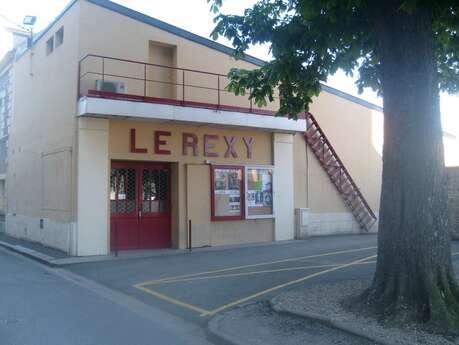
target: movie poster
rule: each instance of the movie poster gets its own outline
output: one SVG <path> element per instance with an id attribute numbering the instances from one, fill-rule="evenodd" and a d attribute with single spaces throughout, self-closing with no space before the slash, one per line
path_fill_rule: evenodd
<path id="1" fill-rule="evenodd" d="M 216 168 L 214 171 L 214 187 L 215 209 L 215 216 L 221 217 L 230 216 L 241 216 L 241 196 L 242 170 L 239 168 Z"/>
<path id="2" fill-rule="evenodd" d="M 273 189 L 272 185 L 273 181 L 273 170 L 264 168 L 247 168 L 247 196 L 246 200 L 247 204 L 247 216 L 269 216 L 273 214 L 273 195 L 272 191 Z"/>

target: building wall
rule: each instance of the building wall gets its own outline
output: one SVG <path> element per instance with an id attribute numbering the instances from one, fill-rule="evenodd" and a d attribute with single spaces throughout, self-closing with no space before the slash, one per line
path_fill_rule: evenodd
<path id="1" fill-rule="evenodd" d="M 0 175 L 6 175 L 8 140 L 11 125 L 13 104 L 13 78 L 14 74 L 12 60 L 5 69 L 0 71 Z"/>
<path id="2" fill-rule="evenodd" d="M 10 128 L 12 119 L 13 105 L 13 94 L 14 72 L 13 67 L 14 49 L 6 54 L 0 63 L 0 215 L 3 217 L 1 222 L 4 223 L 3 220 L 6 210 L 7 201 L 6 200 L 6 173 L 8 160 L 7 157 Z"/>
<path id="3" fill-rule="evenodd" d="M 448 198 L 449 204 L 450 224 L 450 228 L 454 239 L 459 239 L 459 167 L 447 167 L 448 187 Z"/>
<path id="4" fill-rule="evenodd" d="M 379 210 L 379 200 L 381 183 L 382 163 L 382 153 L 383 117 L 382 113 L 355 103 L 327 92 L 322 92 L 314 101 L 310 108 L 311 112 L 315 117 L 372 209 L 377 214 Z M 310 148 L 306 146 L 304 138 L 301 134 L 297 134 L 295 140 L 295 208 L 305 208 L 309 209 L 308 222 L 308 235 L 319 235 L 339 233 L 356 233 L 361 232 L 360 228 L 326 173 Z M 378 229 L 376 224 L 371 231 Z"/>
<path id="5" fill-rule="evenodd" d="M 51 29 L 28 51 L 17 60 L 14 69 L 15 76 L 14 121 L 11 131 L 9 148 L 8 188 L 7 232 L 14 236 L 31 239 L 70 252 L 72 251 L 71 237 L 75 220 L 74 203 L 75 169 L 76 165 L 75 152 L 76 97 L 77 91 L 76 81 L 78 52 L 78 29 L 79 5 L 77 4 L 57 21 Z M 49 55 L 46 50 L 46 43 L 62 25 L 64 29 L 64 42 Z M 43 227 L 40 227 L 40 219 L 43 219 Z"/>
<path id="6" fill-rule="evenodd" d="M 172 173 L 176 182 L 173 197 L 177 205 L 173 219 L 173 242 L 176 247 L 186 246 L 186 231 L 192 200 L 187 197 L 187 193 L 206 193 L 210 186 L 197 176 L 209 169 L 202 158 L 132 154 L 127 151 L 130 127 L 137 128 L 139 146 L 152 147 L 151 133 L 156 128 L 193 131 L 199 135 L 210 132 L 242 135 L 245 131 L 226 130 L 209 127 L 184 127 L 178 125 L 122 120 L 82 120 L 75 117 L 79 59 L 87 54 L 97 54 L 133 60 L 157 62 L 151 52 L 152 42 L 162 44 L 174 53 L 166 58 L 179 67 L 225 74 L 233 67 L 252 69 L 256 66 L 244 61 L 236 61 L 225 54 L 95 5 L 81 0 L 62 16 L 30 51 L 20 58 L 15 67 L 16 81 L 15 122 L 12 129 L 9 152 L 10 164 L 7 178 L 10 191 L 8 199 L 7 225 L 9 234 L 34 240 L 80 255 L 107 253 L 109 240 L 106 232 L 95 238 L 93 224 L 108 224 L 108 174 L 110 159 L 163 160 L 173 162 Z M 358 231 L 352 217 L 300 134 L 273 136 L 271 132 L 249 131 L 263 146 L 250 162 L 239 159 L 237 163 L 274 164 L 285 170 L 282 179 L 276 183 L 286 188 L 279 198 L 289 196 L 295 208 L 310 208 L 310 235 Z M 378 210 L 381 164 L 380 150 L 382 129 L 380 113 L 323 91 L 310 108 L 353 177 L 374 210 Z M 281 221 L 269 219 L 234 222 L 209 222 L 206 211 L 193 215 L 204 230 L 197 235 L 195 243 L 214 245 L 291 238 L 293 210 Z M 105 72 L 131 75 L 142 78 L 145 72 L 143 66 L 106 62 Z M 220 82 L 220 88 L 224 88 L 227 80 L 190 73 L 186 75 L 186 83 L 214 87 Z M 216 103 L 216 93 L 188 88 L 185 97 L 205 102 Z M 54 49 L 52 54 L 46 56 L 46 42 L 63 24 L 64 44 Z M 96 189 L 102 199 L 99 213 L 91 213 L 86 202 Z M 248 107 L 248 100 L 221 93 L 221 102 Z M 100 71 L 101 60 L 94 59 L 81 66 L 80 75 L 89 71 Z M 128 92 L 143 94 L 143 82 L 131 82 L 126 80 Z M 91 159 L 95 153 L 101 174 L 92 176 Z M 179 85 L 183 81 L 183 75 L 177 73 L 166 76 Z M 97 75 L 82 84 L 83 89 L 94 88 Z M 179 86 L 170 93 L 178 98 L 183 97 L 183 91 Z M 233 163 L 236 161 L 220 158 L 216 163 Z M 292 164 L 285 166 L 285 157 L 293 157 Z M 285 225 L 285 233 L 280 237 L 277 229 Z M 107 185 L 93 182 L 103 177 Z M 269 105 L 270 109 L 277 110 L 277 102 Z M 180 145 L 171 138 L 170 146 Z M 225 142 L 220 142 L 216 149 L 221 150 Z M 202 207 L 209 210 L 204 200 Z M 39 219 L 44 219 L 42 230 Z M 285 202 L 280 201 L 281 206 L 286 208 Z M 198 191 L 194 187 L 202 184 Z"/>
<path id="7" fill-rule="evenodd" d="M 164 64 L 172 59 L 172 65 L 183 68 L 214 73 L 227 74 L 232 67 L 252 69 L 257 66 L 241 60 L 235 61 L 231 56 L 162 30 L 82 0 L 81 5 L 80 40 L 80 57 L 90 54 L 94 54 L 131 60 Z M 104 64 L 105 72 L 120 75 L 131 76 L 143 79 L 144 75 L 144 66 L 105 59 Z M 216 89 L 220 81 L 220 89 L 224 89 L 228 81 L 226 77 L 221 77 L 219 82 L 217 76 L 185 71 L 185 84 Z M 170 75 L 170 79 L 178 84 L 175 94 L 178 99 L 182 99 L 183 95 L 181 84 L 183 80 L 182 71 L 174 72 L 168 72 L 164 69 L 148 66 L 146 71 L 149 78 L 162 81 L 165 74 Z M 185 90 L 185 99 L 199 102 L 218 103 L 218 98 L 217 92 L 202 88 L 187 86 Z M 117 80 L 125 82 L 127 86 L 127 93 L 139 95 L 144 95 L 143 80 L 132 80 L 107 76 L 107 80 Z M 221 92 L 220 101 L 226 104 L 248 108 L 251 104 L 246 97 L 237 97 L 227 92 Z M 152 43 L 159 43 L 165 47 L 174 48 L 174 53 L 172 58 L 151 59 L 151 51 Z M 82 75 L 87 71 L 101 72 L 102 62 L 100 58 L 88 58 L 82 64 Z M 166 86 L 160 87 L 159 83 L 149 82 L 147 86 L 147 96 L 163 97 Z M 94 88 L 96 79 L 101 79 L 100 75 L 92 75 L 84 78 L 82 85 L 83 89 Z M 270 110 L 278 110 L 277 101 L 269 105 Z M 158 93 L 152 93 L 155 87 Z M 119 44 L 113 42 L 124 42 Z"/>
<path id="8" fill-rule="evenodd" d="M 256 66 L 244 61 L 235 61 L 229 56 L 146 24 L 135 21 L 122 15 L 83 1 L 82 5 L 81 46 L 81 54 L 97 54 L 139 61 L 151 61 L 151 42 L 159 42 L 174 50 L 174 56 L 169 58 L 176 66 L 186 68 L 225 74 L 233 67 L 252 69 Z M 382 118 L 381 113 L 324 91 L 315 100 L 310 110 L 314 114 L 374 211 L 378 211 L 381 172 Z M 294 191 L 295 207 L 308 207 L 311 213 L 311 233 L 360 232 L 358 225 L 309 149 L 307 162 L 304 141 L 299 134 L 294 137 L 295 172 L 295 186 Z M 142 76 L 141 66 L 130 66 L 124 63 L 110 62 L 105 60 L 105 69 L 117 68 L 124 74 Z M 216 103 L 216 95 L 209 91 L 200 91 L 186 88 L 186 96 L 198 101 Z M 215 87 L 216 82 L 214 77 L 188 73 L 186 83 Z M 142 83 L 124 80 L 127 84 L 128 93 L 143 94 Z M 248 106 L 247 102 L 222 95 L 221 101 L 236 105 Z M 169 78 L 179 84 L 184 78 L 178 73 Z M 114 45 L 112 40 L 105 39 L 109 35 L 125 45 Z M 183 92 L 178 86 L 174 96 L 181 99 Z M 93 68 L 100 67 L 100 61 L 87 62 Z M 103 21 L 106 25 L 101 29 L 97 23 Z M 268 106 L 277 111 L 277 103 Z M 221 88 L 225 83 L 225 78 L 221 78 Z M 160 80 L 163 71 L 158 70 Z"/>

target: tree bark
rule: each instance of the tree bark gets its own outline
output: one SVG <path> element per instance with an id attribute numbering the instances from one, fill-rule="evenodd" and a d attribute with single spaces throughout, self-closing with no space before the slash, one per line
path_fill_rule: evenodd
<path id="1" fill-rule="evenodd" d="M 403 322 L 422 322 L 432 331 L 447 334 L 457 334 L 459 330 L 459 291 L 452 268 L 450 242 L 448 230 L 447 195 L 439 100 L 439 92 L 431 12 L 430 8 L 419 4 L 414 11 L 408 13 L 400 9 L 401 0 L 380 1 L 375 13 L 376 30 L 381 67 L 380 73 L 384 100 L 384 138 L 382 187 L 378 241 L 378 254 L 376 271 L 372 284 L 360 300 L 382 317 Z"/>

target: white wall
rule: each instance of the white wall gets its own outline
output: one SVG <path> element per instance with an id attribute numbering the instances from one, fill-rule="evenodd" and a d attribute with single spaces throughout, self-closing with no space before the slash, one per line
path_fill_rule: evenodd
<path id="1" fill-rule="evenodd" d="M 104 255 L 109 253 L 108 218 L 109 220 L 108 207 L 109 166 L 108 155 L 109 131 L 109 121 L 104 119 L 92 119 L 88 118 L 84 119 L 80 118 L 78 129 L 78 161 L 77 188 L 78 192 L 77 209 L 77 237 L 78 241 L 77 252 L 77 256 L 90 255 Z"/>
<path id="2" fill-rule="evenodd" d="M 289 240 L 294 238 L 294 185 L 293 162 L 293 135 L 287 134 L 273 133 L 274 158 L 274 165 L 275 169 L 274 178 L 274 194 L 275 220 L 275 240 Z"/>

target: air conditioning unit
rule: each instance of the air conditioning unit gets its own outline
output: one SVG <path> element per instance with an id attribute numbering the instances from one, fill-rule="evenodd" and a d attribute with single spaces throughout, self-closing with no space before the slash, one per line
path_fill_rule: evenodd
<path id="1" fill-rule="evenodd" d="M 117 81 L 101 80 L 96 80 L 96 90 L 117 93 L 126 93 L 126 87 L 124 82 Z"/>

